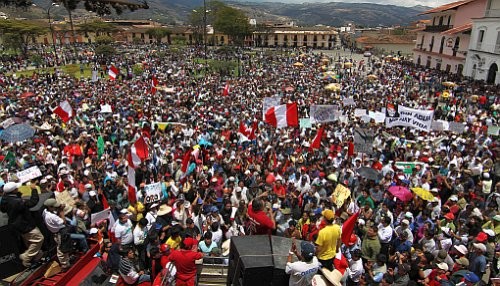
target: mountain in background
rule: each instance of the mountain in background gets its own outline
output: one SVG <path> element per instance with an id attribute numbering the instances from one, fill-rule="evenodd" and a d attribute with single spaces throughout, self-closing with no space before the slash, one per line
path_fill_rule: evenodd
<path id="1" fill-rule="evenodd" d="M 414 21 L 424 18 L 418 14 L 431 8 L 423 6 L 406 7 L 393 5 L 385 5 L 366 3 L 356 3 L 334 2 L 325 3 L 315 2 L 305 2 L 300 4 L 272 2 L 261 0 L 255 0 L 251 2 L 240 0 L 224 1 L 229 5 L 244 11 L 249 18 L 255 18 L 257 22 L 274 21 L 278 22 L 293 21 L 297 24 L 304 26 L 319 25 L 340 26 L 351 22 L 358 26 L 372 27 L 379 26 L 407 25 Z M 111 15 L 110 18 L 119 19 L 148 19 L 167 24 L 175 24 L 180 25 L 189 23 L 189 16 L 194 9 L 200 9 L 203 5 L 203 0 L 152 0 L 148 1 L 150 8 L 146 10 L 139 10 L 132 12 L 126 11 L 120 15 Z M 35 0 L 38 6 L 29 10 L 39 12 L 32 15 L 43 18 L 45 0 Z M 52 17 L 61 18 L 68 15 L 62 6 L 51 10 Z M 6 11 L 3 7 L 0 11 L 19 17 L 26 17 L 12 11 Z M 75 14 L 82 15 L 86 13 L 83 9 L 78 9 Z M 295 1 L 305 1 L 303 0 L 291 0 Z M 30 13 L 26 13 L 28 18 Z"/>

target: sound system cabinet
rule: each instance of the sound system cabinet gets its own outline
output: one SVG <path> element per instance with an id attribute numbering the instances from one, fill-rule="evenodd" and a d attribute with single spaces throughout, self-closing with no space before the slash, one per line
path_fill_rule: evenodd
<path id="1" fill-rule="evenodd" d="M 229 267 L 227 281 L 227 286 L 288 286 L 289 276 L 285 272 L 288 254 L 292 243 L 291 239 L 282 237 L 263 235 L 256 235 L 252 236 L 245 236 L 231 237 L 229 260 Z M 300 253 L 300 241 L 296 240 L 296 247 Z M 294 256 L 294 261 L 298 260 Z"/>

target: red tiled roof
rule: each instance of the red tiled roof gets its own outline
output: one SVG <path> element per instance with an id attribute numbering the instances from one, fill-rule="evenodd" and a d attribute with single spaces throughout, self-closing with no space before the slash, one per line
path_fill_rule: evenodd
<path id="1" fill-rule="evenodd" d="M 419 14 L 419 15 L 423 15 L 428 14 L 441 12 L 456 8 L 463 5 L 477 0 L 461 0 L 463 1 L 459 1 L 450 3 L 431 9 Z"/>
<path id="2" fill-rule="evenodd" d="M 452 35 L 463 32 L 471 30 L 472 26 L 472 22 L 469 22 L 469 23 L 456 27 L 453 28 L 445 31 L 440 34 L 444 35 Z"/>

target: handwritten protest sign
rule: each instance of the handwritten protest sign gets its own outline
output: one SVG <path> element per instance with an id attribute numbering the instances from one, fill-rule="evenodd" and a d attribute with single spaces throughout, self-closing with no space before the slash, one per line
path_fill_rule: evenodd
<path id="1" fill-rule="evenodd" d="M 354 151 L 359 152 L 367 154 L 373 154 L 373 144 L 375 135 L 373 131 L 374 130 L 372 130 L 368 128 L 356 128 L 354 132 Z"/>
<path id="2" fill-rule="evenodd" d="M 112 113 L 112 110 L 111 105 L 107 104 L 103 104 L 105 105 L 101 105 L 101 113 Z"/>
<path id="3" fill-rule="evenodd" d="M 354 116 L 356 117 L 360 117 L 364 115 L 367 115 L 366 109 L 358 109 L 358 108 L 354 110 Z"/>
<path id="4" fill-rule="evenodd" d="M 331 200 L 337 207 L 338 208 L 342 207 L 346 199 L 350 196 L 351 192 L 348 188 L 341 184 L 338 184 L 336 188 L 332 194 L 331 199 Z"/>
<path id="5" fill-rule="evenodd" d="M 464 123 L 458 122 L 449 122 L 449 131 L 460 134 L 464 133 L 465 129 L 465 127 Z"/>
<path id="6" fill-rule="evenodd" d="M 299 121 L 300 128 L 303 129 L 312 128 L 312 126 L 310 118 L 300 118 Z"/>
<path id="7" fill-rule="evenodd" d="M 146 194 L 145 199 L 145 203 L 151 203 L 160 201 L 161 195 L 161 183 L 153 183 L 155 184 L 151 184 L 145 185 L 144 189 Z"/>
<path id="8" fill-rule="evenodd" d="M 108 208 L 104 210 L 96 213 L 91 214 L 91 225 L 94 225 L 101 221 L 108 219 L 108 218 L 110 214 L 110 208 Z"/>
<path id="9" fill-rule="evenodd" d="M 310 108 L 310 119 L 312 124 L 319 123 L 332 122 L 336 120 L 336 119 L 335 115 L 338 110 L 338 106 L 334 105 L 311 105 Z"/>
<path id="10" fill-rule="evenodd" d="M 499 135 L 500 127 L 498 126 L 494 126 L 492 125 L 488 127 L 488 135 L 492 135 L 497 136 Z"/>
<path id="11" fill-rule="evenodd" d="M 344 106 L 351 106 L 356 105 L 356 104 L 353 98 L 347 98 L 343 99 L 343 102 Z"/>
<path id="12" fill-rule="evenodd" d="M 36 178 L 43 176 L 38 166 L 34 166 L 27 169 L 17 172 L 16 175 L 19 179 L 20 183 L 24 183 Z"/>
<path id="13" fill-rule="evenodd" d="M 75 200 L 71 197 L 70 193 L 66 190 L 62 192 L 55 192 L 55 198 L 58 203 L 63 204 L 66 206 L 74 207 L 75 203 Z"/>

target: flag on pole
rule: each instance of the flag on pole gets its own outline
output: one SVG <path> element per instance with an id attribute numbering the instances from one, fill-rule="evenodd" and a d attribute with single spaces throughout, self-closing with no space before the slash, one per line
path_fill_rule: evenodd
<path id="1" fill-rule="evenodd" d="M 110 80 L 115 80 L 119 73 L 118 67 L 117 69 L 114 65 L 110 65 L 112 66 L 110 67 L 108 73 Z"/>
<path id="2" fill-rule="evenodd" d="M 311 151 L 315 149 L 319 149 L 321 146 L 321 140 L 323 136 L 324 132 L 324 128 L 325 127 L 321 126 L 316 135 L 314 139 L 313 140 L 312 144 L 310 146 L 310 151 Z"/>
<path id="3" fill-rule="evenodd" d="M 99 159 L 104 153 L 105 145 L 104 140 L 102 136 L 99 136 L 97 142 L 97 152 Z"/>
<path id="4" fill-rule="evenodd" d="M 127 160 L 128 162 L 128 169 L 127 173 L 128 185 L 128 198 L 130 202 L 134 202 L 137 200 L 136 195 L 137 190 L 135 176 L 135 168 L 139 167 L 142 162 L 145 161 L 149 154 L 147 145 L 143 137 L 139 137 L 131 147 Z"/>
<path id="5" fill-rule="evenodd" d="M 53 111 L 53 113 L 57 114 L 65 124 L 67 122 L 73 117 L 73 110 L 70 104 L 66 99 L 65 101 L 61 102 L 58 107 L 56 107 Z"/>
<path id="6" fill-rule="evenodd" d="M 182 161 L 181 171 L 185 173 L 187 172 L 188 166 L 191 158 L 191 154 L 192 152 L 190 148 L 185 154 Z"/>
<path id="7" fill-rule="evenodd" d="M 230 88 L 229 81 L 227 81 L 225 86 L 224 87 L 222 94 L 224 96 L 228 96 L 230 91 Z"/>
<path id="8" fill-rule="evenodd" d="M 151 93 L 154 94 L 156 93 L 158 84 L 159 84 L 159 82 L 155 75 L 153 75 L 151 81 Z"/>
<path id="9" fill-rule="evenodd" d="M 351 216 L 343 223 L 342 227 L 342 231 L 341 238 L 342 242 L 346 245 L 348 245 L 350 238 L 354 230 L 355 225 L 360 213 L 359 210 L 357 213 Z"/>
<path id="10" fill-rule="evenodd" d="M 287 104 L 274 106 L 270 108 L 266 111 L 265 118 L 265 122 L 277 128 L 290 127 L 298 127 L 299 125 L 298 110 L 297 103 L 291 103 Z"/>

